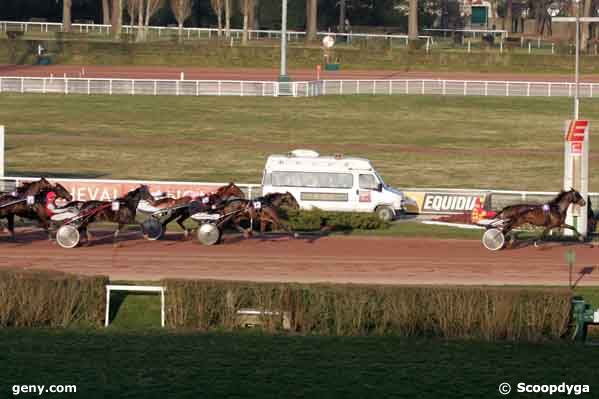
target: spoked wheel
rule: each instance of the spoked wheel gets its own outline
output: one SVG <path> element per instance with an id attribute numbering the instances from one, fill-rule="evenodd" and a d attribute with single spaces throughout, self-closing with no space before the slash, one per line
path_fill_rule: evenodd
<path id="1" fill-rule="evenodd" d="M 163 237 L 164 231 L 162 224 L 155 218 L 151 217 L 143 222 L 141 226 L 145 237 L 149 240 L 157 240 Z"/>
<path id="2" fill-rule="evenodd" d="M 202 244 L 207 245 L 212 245 L 216 244 L 220 241 L 221 235 L 221 231 L 217 225 L 209 223 L 204 223 L 198 228 L 197 233 L 198 239 Z"/>
<path id="3" fill-rule="evenodd" d="M 485 248 L 491 251 L 495 251 L 499 250 L 503 248 L 505 244 L 505 237 L 503 233 L 500 229 L 494 228 L 486 230 L 482 238 L 482 242 Z"/>
<path id="4" fill-rule="evenodd" d="M 80 241 L 80 235 L 79 231 L 75 226 L 69 225 L 62 225 L 58 230 L 56 236 L 56 241 L 62 248 L 69 249 L 76 247 Z"/>

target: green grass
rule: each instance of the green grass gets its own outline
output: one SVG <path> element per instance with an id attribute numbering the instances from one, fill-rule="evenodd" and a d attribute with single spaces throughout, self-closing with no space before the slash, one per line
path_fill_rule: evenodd
<path id="1" fill-rule="evenodd" d="M 370 158 L 388 182 L 399 187 L 419 186 L 466 187 L 529 190 L 557 190 L 562 185 L 563 167 L 563 121 L 571 116 L 571 100 L 564 98 L 512 98 L 397 96 L 355 96 L 300 99 L 285 98 L 187 97 L 162 97 L 27 95 L 0 94 L 0 119 L 7 129 L 7 175 L 40 175 L 183 180 L 259 182 L 266 156 L 299 148 L 312 148 L 323 153 L 339 153 Z M 594 125 L 599 119 L 599 111 L 595 101 L 583 100 L 580 113 Z M 591 174 L 590 188 L 597 187 L 599 175 Z M 597 158 L 591 158 L 590 170 L 599 168 Z M 599 143 L 592 140 L 591 154 L 599 150 Z"/>
<path id="2" fill-rule="evenodd" d="M 265 336 L 252 333 L 224 334 L 175 333 L 158 331 L 38 330 L 0 329 L 0 363 L 4 365 L 0 378 L 0 386 L 4 397 L 11 397 L 13 384 L 77 384 L 77 393 L 67 397 L 104 398 L 222 398 L 226 397 L 261 398 L 303 398 L 307 397 L 372 398 L 394 397 L 435 398 L 498 398 L 497 387 L 501 382 L 537 384 L 590 384 L 592 392 L 597 389 L 597 370 L 593 367 L 597 354 L 595 349 L 565 342 L 548 344 L 486 343 L 466 341 L 412 340 L 389 337 L 348 338 L 320 337 Z M 530 394 L 526 397 L 542 397 Z"/>

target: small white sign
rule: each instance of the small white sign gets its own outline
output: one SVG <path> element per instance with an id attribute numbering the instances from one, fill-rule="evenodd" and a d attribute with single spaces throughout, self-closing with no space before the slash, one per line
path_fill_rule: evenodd
<path id="1" fill-rule="evenodd" d="M 594 323 L 599 323 L 599 309 L 596 309 L 598 310 L 594 312 Z"/>
<path id="2" fill-rule="evenodd" d="M 118 201 L 113 201 L 111 205 L 112 212 L 113 211 L 119 211 L 120 207 L 120 202 Z"/>
<path id="3" fill-rule="evenodd" d="M 256 209 L 261 209 L 261 202 L 259 201 L 254 201 L 253 203 L 253 207 Z"/>
<path id="4" fill-rule="evenodd" d="M 26 201 L 27 205 L 34 205 L 35 203 L 35 197 L 30 195 L 28 197 L 27 195 Z"/>

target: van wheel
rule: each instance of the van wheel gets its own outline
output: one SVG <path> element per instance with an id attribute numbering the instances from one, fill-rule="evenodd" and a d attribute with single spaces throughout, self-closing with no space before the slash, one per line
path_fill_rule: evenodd
<path id="1" fill-rule="evenodd" d="M 393 210 L 389 207 L 383 206 L 382 207 L 378 207 L 375 211 L 375 212 L 379 219 L 380 219 L 384 221 L 389 222 L 393 220 L 395 215 Z"/>

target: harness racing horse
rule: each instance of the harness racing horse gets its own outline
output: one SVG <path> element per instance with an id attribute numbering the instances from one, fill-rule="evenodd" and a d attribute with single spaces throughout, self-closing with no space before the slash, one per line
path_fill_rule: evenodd
<path id="1" fill-rule="evenodd" d="M 154 199 L 146 185 L 141 185 L 124 196 L 113 201 L 88 201 L 80 206 L 80 213 L 83 214 L 89 213 L 89 217 L 86 217 L 79 229 L 85 235 L 88 245 L 93 238 L 88 229 L 89 224 L 96 222 L 105 221 L 112 222 L 118 224 L 117 230 L 115 231 L 113 244 L 116 246 L 119 233 L 125 226 L 134 222 L 139 202 L 145 200 L 151 203 Z M 114 204 L 119 204 L 116 208 Z"/>
<path id="2" fill-rule="evenodd" d="M 168 224 L 176 219 L 176 223 L 181 227 L 184 232 L 184 239 L 189 238 L 190 230 L 182 224 L 190 217 L 192 213 L 207 211 L 213 208 L 221 208 L 225 202 L 231 199 L 245 199 L 245 195 L 241 189 L 231 181 L 229 184 L 218 188 L 216 192 L 203 196 L 196 197 L 186 196 L 177 199 L 173 198 L 166 198 L 153 201 L 151 205 L 155 207 L 164 209 L 171 208 L 172 210 L 169 216 L 161 222 L 164 233 Z"/>
<path id="3" fill-rule="evenodd" d="M 277 209 L 283 207 L 287 207 L 295 210 L 299 210 L 299 204 L 291 193 L 287 192 L 285 193 L 271 193 L 257 199 L 262 205 L 260 210 L 258 212 L 258 217 L 260 221 L 260 232 L 264 233 L 268 224 L 272 225 L 274 230 L 278 227 L 281 228 L 291 234 L 291 230 L 288 225 L 282 222 L 278 215 Z"/>
<path id="4" fill-rule="evenodd" d="M 517 205 L 509 206 L 503 209 L 498 213 L 497 217 L 506 221 L 502 229 L 503 234 L 506 235 L 513 229 L 517 227 L 528 223 L 532 225 L 545 227 L 539 238 L 541 241 L 551 229 L 558 228 L 564 228 L 572 230 L 580 240 L 584 239 L 576 229 L 576 228 L 565 223 L 568 208 L 571 204 L 575 204 L 579 206 L 583 206 L 587 203 L 577 190 L 572 189 L 568 191 L 561 191 L 553 200 L 546 204 L 542 205 Z"/>
<path id="5" fill-rule="evenodd" d="M 59 184 L 53 185 L 43 178 L 39 181 L 25 184 L 16 191 L 17 196 L 5 195 L 0 198 L 0 218 L 6 218 L 8 223 L 8 230 L 13 240 L 15 239 L 14 218 L 17 216 L 39 222 L 41 226 L 46 232 L 50 241 L 52 238 L 50 228 L 51 224 L 50 217 L 51 216 L 46 208 L 46 197 L 49 192 L 53 192 L 57 198 L 63 199 L 70 202 L 73 198 L 66 188 Z M 34 200 L 32 204 L 27 202 L 27 197 L 33 197 Z"/>

